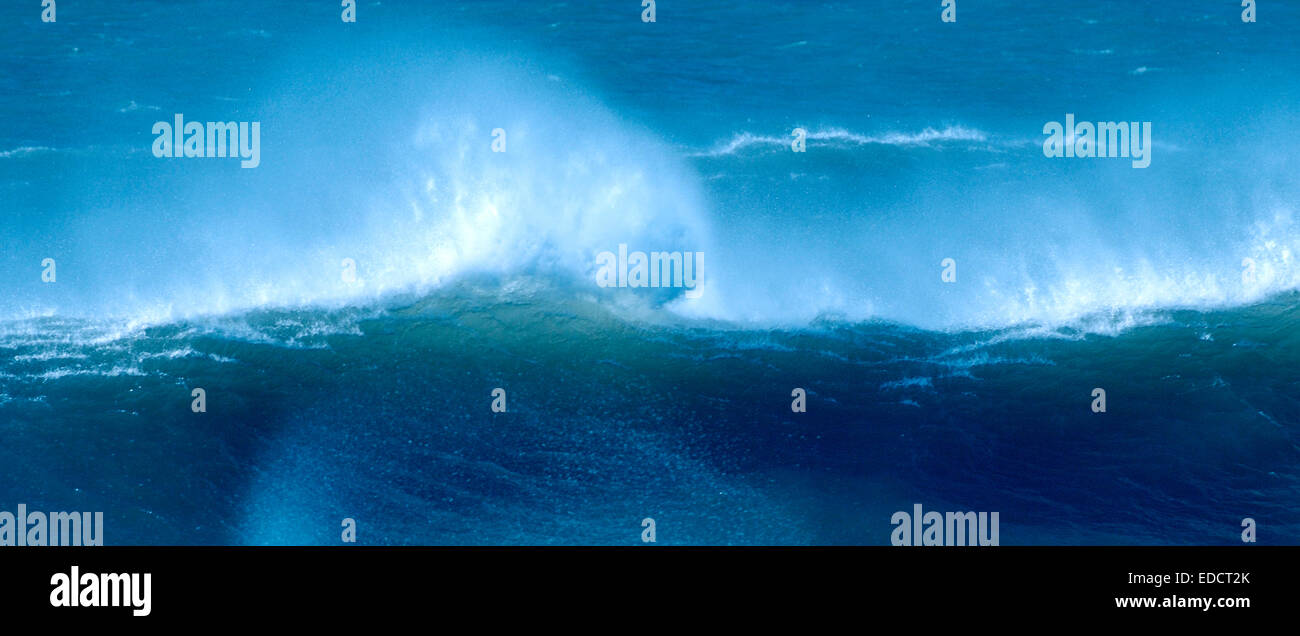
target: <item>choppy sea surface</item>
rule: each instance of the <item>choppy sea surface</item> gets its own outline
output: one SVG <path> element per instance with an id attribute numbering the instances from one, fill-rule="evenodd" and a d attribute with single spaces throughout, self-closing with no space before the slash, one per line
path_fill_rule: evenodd
<path id="1" fill-rule="evenodd" d="M 1221 2 L 960 3 L 958 23 L 941 23 L 938 4 L 762 2 L 659 4 L 656 23 L 642 23 L 638 3 L 360 3 L 356 24 L 343 24 L 331 2 L 60 2 L 56 24 L 13 2 L 0 9 L 0 507 L 105 512 L 105 544 L 338 544 L 341 518 L 356 518 L 361 544 L 637 544 L 650 516 L 661 544 L 889 544 L 893 511 L 999 511 L 1001 544 L 1240 544 L 1242 518 L 1256 519 L 1261 544 L 1300 540 L 1300 220 L 1296 219 L 1300 4 L 1270 3 L 1253 25 Z M 260 121 L 260 167 L 241 170 L 238 160 L 154 158 L 152 125 L 180 113 L 189 121 Z M 1042 126 L 1069 114 L 1081 120 L 1152 122 L 1151 161 L 1044 158 Z M 596 253 L 628 249 L 703 252 L 701 294 L 597 286 Z M 807 152 L 790 152 L 793 128 L 807 130 Z M 792 389 L 807 391 L 807 413 L 791 412 Z M 192 389 L 206 390 L 206 413 L 191 412 Z M 507 391 L 507 412 L 490 410 L 496 387 Z M 1092 412 L 1094 388 L 1106 389 L 1106 413 Z M 507 132 L 507 152 L 491 152 L 495 128 Z M 941 281 L 941 261 L 956 262 L 956 282 Z M 57 262 L 57 281 L 42 281 L 45 258 Z"/>

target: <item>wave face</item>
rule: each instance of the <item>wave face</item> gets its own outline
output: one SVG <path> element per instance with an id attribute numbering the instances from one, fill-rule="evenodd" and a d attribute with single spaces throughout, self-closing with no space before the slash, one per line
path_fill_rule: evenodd
<path id="1" fill-rule="evenodd" d="M 659 515 L 661 541 L 687 543 L 887 543 L 889 514 L 922 499 L 927 507 L 1002 511 L 1004 543 L 1234 543 L 1244 516 L 1268 518 L 1271 542 L 1295 540 L 1300 379 L 1295 375 L 1300 239 L 1297 148 L 1300 5 L 1276 6 L 1246 33 L 1210 1 L 1174 10 L 1115 1 L 962 8 L 963 29 L 935 30 L 939 11 L 880 0 L 833 7 L 762 0 L 735 6 L 662 7 L 655 25 L 607 8 L 511 2 L 370 4 L 345 30 L 313 0 L 252 6 L 131 1 L 84 4 L 60 17 L 61 38 L 52 41 L 31 10 L 3 7 L 0 86 L 0 356 L 0 499 L 56 509 L 104 508 L 110 543 L 333 543 L 339 516 L 365 517 L 373 543 L 619 543 L 637 540 L 639 519 Z M 235 159 L 156 159 L 149 130 L 179 112 L 189 121 L 260 121 L 261 166 L 245 171 Z M 1070 114 L 1082 121 L 1152 121 L 1152 164 L 1043 157 L 1043 125 Z M 701 292 L 598 287 L 599 253 L 629 251 L 703 253 Z M 198 425 L 188 407 L 192 387 L 207 389 L 210 408 Z M 1112 412 L 1087 410 L 1094 386 L 1109 388 Z M 792 418 L 789 393 L 807 387 L 810 411 Z M 510 412 L 488 412 L 492 388 L 508 388 Z M 806 153 L 791 152 L 794 129 L 806 131 Z M 57 282 L 42 281 L 45 258 L 57 261 Z M 956 282 L 942 282 L 945 259 L 955 262 Z"/>

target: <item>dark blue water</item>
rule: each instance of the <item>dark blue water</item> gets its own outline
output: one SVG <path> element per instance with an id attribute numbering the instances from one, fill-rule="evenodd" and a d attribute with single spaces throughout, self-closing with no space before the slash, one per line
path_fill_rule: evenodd
<path id="1" fill-rule="evenodd" d="M 1226 2 L 960 3 L 957 23 L 941 23 L 939 4 L 763 2 L 659 4 L 656 23 L 642 23 L 638 3 L 363 3 L 352 25 L 329 3 L 128 2 L 60 3 L 57 23 L 41 23 L 39 8 L 6 3 L 0 26 L 0 509 L 104 510 L 106 543 L 338 543 L 340 519 L 357 518 L 361 543 L 640 543 L 642 518 L 656 518 L 659 543 L 888 543 L 894 510 L 1000 511 L 1002 543 L 1240 543 L 1241 519 L 1256 519 L 1261 543 L 1295 543 L 1300 535 L 1300 341 L 1296 149 L 1300 5 L 1270 2 L 1250 25 Z M 238 160 L 155 158 L 153 125 L 179 113 L 192 121 L 260 121 L 260 167 L 241 170 Z M 1127 160 L 1044 158 L 1045 122 L 1078 120 L 1151 122 L 1151 167 L 1135 170 Z M 703 252 L 701 294 L 597 286 L 597 253 L 628 249 Z M 807 389 L 808 412 L 791 412 L 792 388 Z M 807 130 L 807 153 L 790 152 L 793 129 Z M 490 411 L 495 387 L 508 391 L 507 413 Z M 207 390 L 207 412 L 190 411 L 194 387 Z M 492 153 L 493 129 L 507 132 L 508 151 Z M 1090 410 L 1097 387 L 1107 390 L 1107 412 Z M 43 259 L 57 261 L 57 281 L 42 281 Z M 956 282 L 940 280 L 946 258 L 956 261 Z"/>

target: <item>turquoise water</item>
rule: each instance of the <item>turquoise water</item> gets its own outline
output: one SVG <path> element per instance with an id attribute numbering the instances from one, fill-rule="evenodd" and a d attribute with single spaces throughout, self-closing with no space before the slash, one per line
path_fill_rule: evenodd
<path id="1" fill-rule="evenodd" d="M 921 501 L 928 510 L 1000 511 L 1002 543 L 1240 543 L 1241 519 L 1256 518 L 1261 543 L 1296 542 L 1300 406 L 1295 148 L 1299 6 L 1270 3 L 1253 25 L 1219 2 L 960 3 L 958 23 L 942 24 L 937 3 L 660 3 L 656 23 L 643 23 L 636 3 L 363 3 L 351 25 L 329 3 L 61 3 L 56 24 L 13 2 L 0 12 L 0 404 L 0 509 L 104 510 L 106 543 L 337 543 L 340 518 L 357 518 L 362 543 L 640 543 L 642 518 L 656 518 L 659 543 L 889 543 L 890 515 Z M 1152 122 L 1151 167 L 1134 170 L 1127 160 L 1044 158 L 1042 126 L 1070 114 L 1082 120 Z M 192 121 L 260 121 L 260 165 L 250 171 L 233 159 L 157 159 L 151 127 L 179 113 Z M 703 252 L 701 293 L 597 287 L 595 254 L 628 249 Z M 792 388 L 808 390 L 808 413 L 791 413 Z M 190 412 L 192 388 L 207 390 L 207 413 Z M 493 388 L 507 389 L 508 412 L 490 411 Z M 807 153 L 790 152 L 793 128 L 807 130 Z M 1107 413 L 1090 410 L 1095 387 L 1107 389 Z M 508 151 L 492 153 L 493 129 L 507 132 Z M 57 281 L 42 281 L 44 258 L 57 261 Z M 956 261 L 956 283 L 940 280 L 946 258 Z"/>

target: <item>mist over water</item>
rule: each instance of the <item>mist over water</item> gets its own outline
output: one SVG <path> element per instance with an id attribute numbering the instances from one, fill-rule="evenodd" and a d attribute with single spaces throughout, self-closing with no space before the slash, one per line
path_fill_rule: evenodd
<path id="1" fill-rule="evenodd" d="M 542 277 L 592 287 L 595 253 L 616 248 L 706 253 L 706 295 L 692 303 L 674 303 L 675 314 L 756 325 L 798 326 L 823 317 L 894 321 L 930 329 L 993 328 L 1024 323 L 1124 327 L 1151 309 L 1241 306 L 1296 288 L 1295 149 L 1281 140 L 1295 136 L 1295 63 L 1283 56 L 1228 75 L 1221 60 L 1109 46 L 1079 52 L 1053 40 L 1061 32 L 1108 34 L 1096 24 L 1030 20 L 1015 35 L 1036 47 L 1016 54 L 1032 80 L 1007 88 L 1019 97 L 1014 109 L 997 99 L 1001 64 L 964 59 L 962 77 L 881 76 L 861 61 L 867 80 L 830 83 L 843 64 L 819 65 L 820 51 L 845 46 L 865 61 L 878 49 L 849 43 L 853 29 L 830 29 L 821 40 L 737 26 L 747 46 L 772 44 L 771 59 L 721 72 L 745 81 L 732 90 L 702 89 L 721 103 L 697 118 L 680 118 L 673 95 L 646 96 L 640 77 L 653 77 L 697 101 L 699 65 L 634 37 L 622 73 L 590 60 L 608 53 L 604 41 L 563 49 L 553 46 L 609 26 L 578 23 L 508 39 L 482 21 L 470 29 L 429 8 L 378 9 L 344 47 L 268 9 L 264 30 L 236 29 L 246 18 L 214 18 L 208 30 L 228 47 L 255 53 L 184 60 L 146 57 L 87 101 L 59 95 L 31 125 L 65 121 L 87 132 L 49 143 L 7 135 L 3 171 L 14 214 L 2 310 L 10 318 L 56 314 L 155 322 L 262 308 L 370 303 L 393 294 L 423 294 L 467 273 Z M 179 111 L 196 121 L 261 120 L 264 166 L 241 171 L 235 161 L 156 159 L 148 153 L 149 126 Z M 1040 129 L 1069 112 L 1087 121 L 1153 121 L 1153 166 L 1135 171 L 1122 159 L 1044 159 Z M 138 39 L 73 22 L 74 37 L 46 64 L 85 67 L 87 58 L 137 54 Z M 65 284 L 50 288 L 18 268 L 56 253 Z M 772 4 L 796 34 L 829 18 L 820 12 Z M 713 37 L 695 42 L 691 59 L 724 54 L 737 43 Z M 942 259 L 956 259 L 961 286 L 939 284 Z M 508 153 L 493 153 L 485 142 L 496 127 L 508 131 Z M 794 127 L 810 130 L 807 154 L 788 151 Z M 357 262 L 359 283 L 344 285 L 337 275 L 346 257 Z M 138 35 L 181 46 L 184 36 L 162 28 Z M 1009 14 L 970 12 L 970 20 L 1009 22 Z M 1255 283 L 1241 283 L 1244 258 L 1255 260 Z M 164 21 L 171 10 L 143 3 L 142 9 Z M 937 51 L 965 45 L 945 38 L 930 44 Z M 706 11 L 692 20 L 735 21 Z M 895 29 L 864 23 L 859 27 L 882 35 Z M 1063 95 L 1055 66 L 1071 79 Z M 1212 28 L 1188 17 L 1191 31 Z"/>
<path id="2" fill-rule="evenodd" d="M 881 1 L 832 6 L 783 1 L 675 7 L 649 26 L 610 7 L 505 2 L 373 4 L 343 30 L 330 3 L 140 2 L 60 6 L 60 38 L 47 37 L 32 11 L 4 6 L 0 42 L 0 387 L 0 499 L 59 509 L 105 509 L 109 543 L 336 543 L 338 517 L 364 518 L 367 543 L 630 543 L 640 518 L 657 516 L 664 543 L 887 543 L 889 514 L 923 500 L 928 509 L 1001 510 L 1004 543 L 1234 543 L 1241 517 L 1268 519 L 1267 543 L 1297 537 L 1300 284 L 1296 133 L 1300 92 L 1299 5 L 1280 4 L 1247 33 L 1214 3 L 1075 2 L 1036 8 L 962 5 L 961 29 L 935 30 L 936 10 Z M 1151 167 L 1135 170 L 1129 160 L 1045 158 L 1043 125 L 1070 115 L 1082 121 L 1152 122 Z M 152 126 L 179 113 L 189 121 L 260 121 L 260 166 L 241 170 L 238 158 L 154 158 Z M 628 250 L 703 253 L 701 294 L 597 286 L 598 253 Z M 196 426 L 189 389 L 202 386 L 212 405 Z M 508 414 L 486 410 L 494 387 L 509 389 Z M 1112 411 L 1091 413 L 1090 390 L 1108 388 Z M 806 387 L 812 408 L 792 417 L 789 393 Z M 57 259 L 57 283 L 41 282 L 42 259 Z M 793 129 L 807 130 L 807 152 L 792 153 Z M 956 261 L 956 283 L 941 282 L 944 259 Z M 505 131 L 506 152 L 492 152 L 496 128 Z"/>
<path id="3" fill-rule="evenodd" d="M 647 133 L 620 124 L 616 116 L 584 95 L 496 60 L 484 61 L 416 41 L 406 48 L 388 41 L 358 68 L 342 67 L 313 53 L 292 64 L 288 75 L 268 74 L 252 105 L 240 108 L 263 122 L 263 164 L 257 170 L 239 171 L 234 161 L 126 157 L 113 167 L 117 179 L 150 184 L 141 195 L 113 202 L 73 221 L 75 257 L 63 266 L 66 284 L 51 301 L 39 286 L 19 285 L 27 293 L 12 295 L 13 313 L 121 317 L 149 321 L 246 311 L 266 307 L 329 306 L 369 302 L 395 294 L 421 294 L 467 272 L 593 280 L 595 254 L 625 242 L 665 251 L 690 249 L 710 241 L 700 190 L 686 166 Z M 507 153 L 495 153 L 483 142 L 496 127 L 510 131 Z M 132 229 L 108 236 L 92 230 L 108 224 L 105 217 L 115 218 Z M 355 282 L 340 278 L 343 258 L 358 263 Z M 209 172 L 195 176 L 191 161 L 208 162 Z M 87 266 L 99 276 L 91 282 L 75 275 Z"/>

